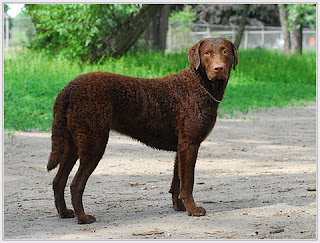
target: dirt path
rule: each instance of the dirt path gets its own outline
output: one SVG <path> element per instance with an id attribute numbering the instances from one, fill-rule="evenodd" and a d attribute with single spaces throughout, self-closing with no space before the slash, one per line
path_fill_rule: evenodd
<path id="1" fill-rule="evenodd" d="M 97 222 L 90 225 L 77 225 L 74 219 L 59 219 L 55 210 L 51 183 L 56 171 L 46 173 L 46 164 L 50 149 L 50 133 L 15 133 L 12 138 L 5 136 L 4 154 L 4 239 L 198 239 L 316 239 L 316 159 L 316 103 L 311 103 L 307 107 L 289 108 L 249 113 L 246 119 L 219 119 L 212 133 L 202 145 L 196 167 L 194 196 L 198 204 L 206 208 L 208 214 L 203 217 L 188 217 L 185 212 L 175 212 L 171 206 L 171 196 L 168 192 L 172 176 L 174 154 L 151 149 L 129 138 L 113 133 L 102 161 L 88 181 L 84 197 L 86 212 L 97 217 Z M 70 189 L 66 188 L 66 200 L 70 207 Z M 74 176 L 75 168 L 70 177 Z"/>

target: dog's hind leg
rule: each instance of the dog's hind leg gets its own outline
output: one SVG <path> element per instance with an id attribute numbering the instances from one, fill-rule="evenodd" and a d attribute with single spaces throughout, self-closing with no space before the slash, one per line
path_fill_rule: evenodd
<path id="1" fill-rule="evenodd" d="M 70 218 L 74 217 L 74 213 L 72 209 L 67 209 L 64 197 L 64 192 L 68 177 L 78 158 L 78 154 L 77 156 L 78 151 L 76 146 L 73 141 L 69 133 L 66 137 L 65 142 L 65 148 L 63 156 L 61 162 L 60 162 L 58 171 L 53 181 L 53 186 L 55 202 L 55 205 L 59 214 L 60 218 Z"/>
<path id="2" fill-rule="evenodd" d="M 87 224 L 92 223 L 96 221 L 95 217 L 90 215 L 86 215 L 84 211 L 82 200 L 84 190 L 88 179 L 98 164 L 104 153 L 107 142 L 109 137 L 108 133 L 98 135 L 94 132 L 85 131 L 87 132 L 81 135 L 79 143 L 79 147 L 80 151 L 79 153 L 80 161 L 80 165 L 76 174 L 71 184 L 72 205 L 73 205 L 75 212 L 76 219 L 79 224 Z"/>
<path id="3" fill-rule="evenodd" d="M 177 153 L 175 158 L 174 167 L 174 173 L 170 190 L 168 192 L 172 194 L 172 197 L 173 207 L 175 211 L 186 211 L 185 207 L 182 201 L 179 197 L 180 191 L 180 182 L 178 170 L 178 153 Z"/>

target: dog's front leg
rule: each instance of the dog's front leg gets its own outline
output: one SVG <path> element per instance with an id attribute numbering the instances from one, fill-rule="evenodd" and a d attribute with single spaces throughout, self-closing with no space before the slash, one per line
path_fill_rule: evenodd
<path id="1" fill-rule="evenodd" d="M 201 216 L 205 215 L 206 211 L 203 207 L 197 207 L 194 201 L 193 195 L 194 177 L 195 166 L 199 147 L 199 145 L 196 145 L 189 141 L 184 141 L 179 143 L 178 152 L 178 165 L 180 184 L 180 196 L 189 215 L 196 216 Z"/>

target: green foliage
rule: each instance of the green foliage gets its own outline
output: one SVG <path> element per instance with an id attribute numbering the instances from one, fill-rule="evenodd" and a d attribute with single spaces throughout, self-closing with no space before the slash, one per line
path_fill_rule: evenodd
<path id="1" fill-rule="evenodd" d="M 191 24 L 195 22 L 196 18 L 196 12 L 191 11 L 191 5 L 187 5 L 187 3 L 184 7 L 182 11 L 181 10 L 173 11 L 170 13 L 169 20 L 172 23 L 177 23 L 180 25 L 174 25 L 172 26 L 173 30 L 172 31 L 186 32 L 190 32 L 191 30 L 190 26 L 186 25 L 189 24 Z M 182 24 L 182 25 L 179 24 L 183 23 Z"/>
<path id="2" fill-rule="evenodd" d="M 291 29 L 293 23 L 295 19 L 300 18 L 300 25 L 314 27 L 312 28 L 316 29 L 316 4 L 288 4 L 287 7 L 288 12 L 289 10 L 288 21 L 288 25 Z M 297 28 L 301 27 L 298 24 Z M 302 16 L 301 18 L 299 17 Z"/>
<path id="3" fill-rule="evenodd" d="M 6 4 L 4 4 L 4 12 L 7 13 L 7 11 L 11 8 Z"/>
<path id="4" fill-rule="evenodd" d="M 101 41 L 113 28 L 130 14 L 139 10 L 139 4 L 51 4 L 25 4 L 26 11 L 33 19 L 37 30 L 37 34 L 31 45 L 32 49 L 45 50 L 50 54 L 58 54 L 67 58 L 81 62 L 87 59 L 86 56 L 94 50 L 101 47 Z"/>
<path id="5" fill-rule="evenodd" d="M 191 5 L 187 5 L 187 3 L 184 7 L 182 11 L 173 11 L 171 12 L 169 17 L 169 21 L 173 23 L 194 23 L 196 19 L 196 12 L 191 11 Z"/>
<path id="6" fill-rule="evenodd" d="M 95 71 L 105 71 L 139 77 L 151 78 L 160 77 L 176 72 L 189 66 L 186 52 L 172 53 L 167 54 L 151 51 L 136 53 L 130 52 L 125 56 L 118 59 L 105 59 L 94 65 L 86 64 L 82 66 L 62 57 L 50 57 L 43 52 L 25 51 L 10 57 L 5 56 L 4 65 L 4 126 L 6 130 L 26 130 L 33 129 L 46 130 L 51 128 L 53 103 L 60 90 L 70 81 L 80 74 Z M 299 104 L 316 99 L 316 57 L 315 52 L 304 52 L 302 56 L 293 56 L 288 58 L 281 53 L 258 49 L 252 50 L 239 50 L 239 64 L 231 75 L 224 99 L 219 107 L 219 116 L 234 116 L 235 111 L 246 113 L 250 109 L 260 109 L 266 107 L 281 107 Z"/>

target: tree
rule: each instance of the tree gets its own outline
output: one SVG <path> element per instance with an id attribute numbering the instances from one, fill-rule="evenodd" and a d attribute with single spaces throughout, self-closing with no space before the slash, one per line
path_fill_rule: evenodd
<path id="1" fill-rule="evenodd" d="M 286 55 L 288 55 L 290 54 L 291 44 L 290 34 L 288 22 L 288 12 L 286 9 L 286 5 L 282 4 L 279 4 L 279 9 L 280 21 L 282 30 L 282 34 L 284 39 L 284 51 Z"/>
<path id="2" fill-rule="evenodd" d="M 119 4 L 30 4 L 26 6 L 26 10 L 32 18 L 35 25 L 37 34 L 35 40 L 31 43 L 31 47 L 37 49 L 44 49 L 53 54 L 59 53 L 67 57 L 81 61 L 97 62 L 102 56 L 107 55 L 116 57 L 125 54 L 136 41 L 154 17 L 160 10 L 163 5 Z"/>
<path id="3" fill-rule="evenodd" d="M 178 5 L 174 6 L 177 8 L 173 11 L 172 11 L 169 17 L 169 21 L 173 23 L 191 24 L 195 22 L 196 18 L 196 12 L 191 10 L 192 9 L 192 5 L 184 4 L 186 5 L 179 6 L 181 5 L 176 6 Z"/>
<path id="4" fill-rule="evenodd" d="M 303 30 L 302 24 L 300 24 L 302 17 L 302 15 L 298 15 L 292 24 L 292 53 L 301 55 L 302 53 L 302 42 L 303 34 L 302 30 Z"/>
<path id="5" fill-rule="evenodd" d="M 196 12 L 196 18 L 198 22 L 203 20 L 210 24 L 219 24 L 223 25 L 236 24 L 240 23 L 241 19 L 241 14 L 243 10 L 243 4 L 192 4 L 192 10 Z M 247 24 L 256 25 L 272 25 L 274 26 L 279 25 L 279 12 L 276 4 L 251 4 L 247 16 Z"/>
<path id="6" fill-rule="evenodd" d="M 4 36 L 6 36 L 6 38 L 10 39 L 11 37 L 11 31 L 13 24 L 13 20 L 7 13 L 10 8 L 7 4 L 4 4 L 4 11 L 6 15 L 6 17 L 4 19 Z M 6 20 L 7 22 L 8 20 L 8 26 L 7 24 Z M 7 27 L 8 29 L 8 34 L 7 31 Z"/>
<path id="7" fill-rule="evenodd" d="M 180 32 L 190 32 L 192 31 L 192 27 L 188 24 L 191 24 L 195 22 L 196 16 L 196 12 L 192 11 L 191 10 L 191 5 L 190 5 L 184 4 L 186 5 L 179 6 L 179 5 L 170 13 L 169 20 L 173 24 L 172 26 L 172 30 L 170 31 L 174 31 L 178 30 Z"/>
<path id="8" fill-rule="evenodd" d="M 153 50 L 159 50 L 164 51 L 166 48 L 166 38 L 168 27 L 168 21 L 171 9 L 171 5 L 166 4 L 163 7 L 160 11 L 158 15 L 154 18 L 147 28 L 143 35 L 144 43 L 148 45 L 150 43 Z"/>
<path id="9" fill-rule="evenodd" d="M 244 4 L 246 5 L 243 5 L 242 15 L 240 23 L 238 27 L 238 29 L 234 44 L 235 44 L 236 47 L 239 48 L 242 38 L 245 27 L 250 6 L 249 4 Z"/>
<path id="10" fill-rule="evenodd" d="M 101 48 L 95 49 L 93 53 L 87 53 L 91 63 L 100 59 L 104 55 L 108 54 L 114 57 L 120 56 L 126 53 L 130 48 L 138 39 L 143 32 L 148 26 L 152 20 L 157 14 L 161 9 L 163 5 L 150 4 L 152 5 L 143 5 L 139 13 L 135 13 L 131 14 L 128 18 L 123 21 L 118 23 L 116 28 L 115 28 L 102 39 Z"/>
<path id="11" fill-rule="evenodd" d="M 300 54 L 301 56 L 302 52 L 302 33 L 303 25 L 302 27 L 303 21 L 303 14 L 304 16 L 303 9 L 303 5 L 302 5 L 295 4 L 290 6 L 290 17 L 292 28 L 292 53 Z"/>
<path id="12" fill-rule="evenodd" d="M 307 26 L 316 27 L 316 4 L 288 4 L 286 5 L 279 5 L 280 18 L 283 14 L 284 19 L 281 19 L 281 25 L 284 32 L 286 27 L 288 33 L 290 28 L 292 30 L 291 49 L 291 53 L 296 54 L 302 54 L 303 27 L 303 26 Z M 290 36 L 288 37 L 284 34 L 285 42 L 285 51 L 287 54 L 290 47 L 286 46 L 286 42 L 289 43 L 290 41 Z M 287 14 L 287 16 L 284 15 Z"/>
<path id="13" fill-rule="evenodd" d="M 6 4 L 4 4 L 4 12 L 7 13 L 7 11 L 11 8 Z"/>

